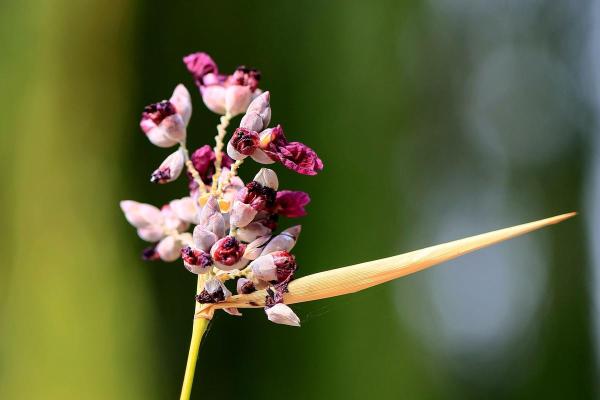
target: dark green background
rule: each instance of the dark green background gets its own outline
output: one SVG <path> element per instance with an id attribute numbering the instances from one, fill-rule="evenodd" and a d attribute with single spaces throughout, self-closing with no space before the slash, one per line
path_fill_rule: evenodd
<path id="1" fill-rule="evenodd" d="M 326 166 L 317 177 L 298 176 L 278 167 L 281 187 L 307 191 L 313 197 L 296 252 L 301 267 L 299 275 L 396 254 L 436 243 L 574 210 L 584 212 L 578 219 L 425 272 L 351 296 L 294 307 L 304 324 L 300 330 L 268 323 L 261 311 L 246 311 L 243 319 L 217 314 L 202 349 L 192 398 L 249 399 L 336 399 L 595 398 L 598 374 L 594 353 L 592 240 L 593 186 L 595 99 L 590 73 L 593 1 L 394 1 L 345 2 L 341 1 L 167 2 L 26 0 L 0 3 L 0 85 L 0 165 L 2 173 L 0 232 L 0 399 L 177 399 L 189 344 L 195 280 L 180 264 L 145 264 L 137 257 L 144 244 L 122 217 L 117 201 L 127 198 L 159 204 L 184 194 L 184 181 L 156 188 L 147 177 L 168 153 L 149 144 L 137 127 L 142 106 L 167 97 L 180 81 L 191 90 L 195 108 L 188 134 L 191 148 L 211 141 L 218 118 L 205 109 L 180 58 L 199 49 L 210 53 L 225 73 L 242 63 L 262 70 L 261 87 L 272 91 L 273 121 L 283 123 L 289 136 L 315 147 Z M 507 307 L 496 336 L 480 327 L 495 319 L 496 303 Z M 483 329 L 485 341 L 470 342 L 471 333 Z M 251 177 L 258 166 L 247 163 L 241 176 Z M 521 307 L 520 298 L 530 295 L 533 306 Z M 494 278 L 510 272 L 501 287 Z"/>

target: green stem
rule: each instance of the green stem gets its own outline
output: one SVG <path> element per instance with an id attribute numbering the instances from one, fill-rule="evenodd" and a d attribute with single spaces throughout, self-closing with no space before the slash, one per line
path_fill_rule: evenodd
<path id="1" fill-rule="evenodd" d="M 192 387 L 197 359 L 201 341 L 209 323 L 207 319 L 195 317 L 194 321 L 191 341 L 188 356 L 180 400 L 189 400 L 190 398 Z M 203 275 L 199 275 L 198 277 L 197 294 L 204 288 L 204 279 Z M 195 313 L 199 312 L 202 306 L 196 302 Z"/>

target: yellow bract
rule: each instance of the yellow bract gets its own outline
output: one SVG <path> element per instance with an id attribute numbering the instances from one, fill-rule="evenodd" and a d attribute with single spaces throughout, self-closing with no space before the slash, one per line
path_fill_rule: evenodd
<path id="1" fill-rule="evenodd" d="M 486 233 L 422 249 L 396 256 L 330 270 L 303 277 L 291 282 L 288 288 L 289 292 L 284 295 L 284 304 L 292 304 L 338 296 L 355 292 L 407 275 L 411 274 L 482 248 L 541 228 L 564 220 L 573 217 L 577 213 L 569 213 L 525 224 Z M 197 317 L 211 319 L 216 309 L 225 308 L 243 308 L 264 307 L 266 295 L 266 290 L 260 290 L 250 294 L 232 296 L 225 302 L 203 306 Z"/>

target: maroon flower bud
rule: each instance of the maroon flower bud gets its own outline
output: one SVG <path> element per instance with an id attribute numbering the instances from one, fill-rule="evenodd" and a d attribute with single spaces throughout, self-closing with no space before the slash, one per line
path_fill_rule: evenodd
<path id="1" fill-rule="evenodd" d="M 176 113 L 176 110 L 173 104 L 169 100 L 165 100 L 158 103 L 156 103 L 146 106 L 142 114 L 142 120 L 151 119 L 157 126 L 161 122 L 167 117 Z"/>
<path id="2" fill-rule="evenodd" d="M 213 265 L 213 260 L 209 254 L 199 249 L 193 248 L 190 246 L 185 246 L 181 251 L 182 258 L 185 266 L 189 271 L 193 273 L 200 274 L 208 271 L 208 268 Z"/>
<path id="3" fill-rule="evenodd" d="M 239 195 L 242 202 L 249 205 L 256 210 L 259 211 L 271 210 L 275 206 L 276 196 L 276 191 L 270 187 L 264 186 L 254 180 L 246 185 L 246 187 L 240 190 Z"/>
<path id="4" fill-rule="evenodd" d="M 289 191 L 286 190 L 277 192 L 276 199 L 276 203 L 274 212 L 289 218 L 301 217 L 306 215 L 306 211 L 304 207 L 310 202 L 310 198 L 307 193 L 300 191 Z"/>
<path id="5" fill-rule="evenodd" d="M 276 271 L 277 281 L 280 282 L 290 281 L 298 267 L 294 256 L 286 251 L 277 251 L 270 254 L 273 258 L 274 263 L 276 267 Z"/>
<path id="6" fill-rule="evenodd" d="M 234 132 L 231 141 L 233 148 L 239 153 L 246 156 L 252 155 L 253 153 L 259 145 L 259 137 L 257 132 L 248 129 L 242 128 L 237 128 Z"/>
<path id="7" fill-rule="evenodd" d="M 204 84 L 203 80 L 204 76 L 210 73 L 218 74 L 218 69 L 216 64 L 212 58 L 208 54 L 201 52 L 196 52 L 198 53 L 193 53 L 183 58 L 184 63 L 185 63 L 188 70 L 191 73 L 195 80 L 197 85 L 200 86 Z"/>
<path id="8" fill-rule="evenodd" d="M 248 86 L 252 92 L 256 90 L 258 86 L 259 82 L 261 78 L 261 73 L 257 70 L 252 68 L 248 68 L 244 66 L 239 66 L 236 70 L 229 78 L 230 83 L 233 84 L 243 86 Z"/>
<path id="9" fill-rule="evenodd" d="M 255 286 L 251 280 L 244 278 L 239 278 L 237 282 L 237 290 L 238 294 L 248 294 L 252 293 L 256 290 Z"/>
<path id="10" fill-rule="evenodd" d="M 227 236 L 217 241 L 212 247 L 211 252 L 213 259 L 216 263 L 231 267 L 241 260 L 247 245 L 240 243 L 234 236 Z"/>
<path id="11" fill-rule="evenodd" d="M 211 184 L 213 174 L 215 173 L 214 162 L 216 158 L 213 149 L 208 145 L 204 145 L 196 150 L 191 154 L 190 159 L 194 167 L 198 172 L 202 180 L 206 184 Z M 222 166 L 225 168 L 229 168 L 233 164 L 233 160 L 225 154 L 223 154 L 222 161 Z M 190 190 L 197 186 L 191 185 Z M 188 175 L 192 181 L 191 176 Z"/>
<path id="12" fill-rule="evenodd" d="M 228 297 L 231 296 L 231 293 L 219 279 L 213 278 L 206 282 L 203 290 L 195 297 L 197 302 L 202 303 L 215 303 L 223 301 Z"/>

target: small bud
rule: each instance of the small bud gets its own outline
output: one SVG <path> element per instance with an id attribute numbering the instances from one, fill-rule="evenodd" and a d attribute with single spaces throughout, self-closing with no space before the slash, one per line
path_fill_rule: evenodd
<path id="1" fill-rule="evenodd" d="M 129 200 L 120 201 L 121 208 L 124 213 L 126 218 L 130 224 L 137 228 L 146 227 L 152 225 L 160 225 L 163 221 L 163 216 L 158 208 L 151 205 Z"/>
<path id="2" fill-rule="evenodd" d="M 156 250 L 161 259 L 168 262 L 174 261 L 179 258 L 182 246 L 175 238 L 171 236 L 167 236 L 158 243 Z"/>
<path id="3" fill-rule="evenodd" d="M 270 236 L 263 236 L 265 237 L 260 237 L 248 244 L 244 253 L 243 257 L 249 260 L 254 260 L 260 256 L 266 243 L 270 240 Z"/>
<path id="4" fill-rule="evenodd" d="M 250 204 L 245 204 L 237 199 L 233 204 L 230 215 L 230 225 L 237 227 L 244 227 L 248 225 L 253 219 L 256 216 L 257 212 Z"/>
<path id="5" fill-rule="evenodd" d="M 209 252 L 211 248 L 218 239 L 218 236 L 214 233 L 199 225 L 194 228 L 193 235 L 193 241 L 196 247 L 206 252 Z"/>
<path id="6" fill-rule="evenodd" d="M 285 230 L 278 235 L 273 238 L 265 247 L 262 254 L 264 255 L 272 253 L 278 251 L 291 251 L 295 245 L 297 241 L 299 235 L 301 231 L 301 225 L 296 225 Z"/>
<path id="7" fill-rule="evenodd" d="M 270 122 L 271 117 L 270 98 L 270 92 L 266 91 L 254 99 L 247 108 L 246 115 L 251 114 L 256 114 L 261 118 L 262 126 L 260 129 L 254 129 L 259 132 L 267 128 Z"/>
<path id="8" fill-rule="evenodd" d="M 237 153 L 247 156 L 251 155 L 255 151 L 258 146 L 259 142 L 259 137 L 257 132 L 243 128 L 237 128 L 233 134 L 230 142 Z"/>
<path id="9" fill-rule="evenodd" d="M 220 280 L 215 278 L 210 278 L 212 279 L 207 280 L 202 291 L 196 296 L 196 301 L 200 303 L 215 303 L 223 301 L 227 298 L 231 296 L 231 293 Z"/>
<path id="10" fill-rule="evenodd" d="M 218 69 L 216 64 L 212 58 L 206 53 L 202 52 L 197 52 L 188 55 L 183 58 L 183 62 L 184 62 L 188 70 L 192 75 L 195 80 L 197 85 L 203 85 L 204 83 L 203 79 L 206 75 L 211 74 L 218 74 Z"/>
<path id="11" fill-rule="evenodd" d="M 253 180 L 261 184 L 262 186 L 267 187 L 275 191 L 277 191 L 279 183 L 276 173 L 272 170 L 267 168 L 261 168 Z"/>
<path id="12" fill-rule="evenodd" d="M 158 183 L 162 184 L 166 183 L 171 182 L 178 178 L 182 171 L 184 166 L 184 158 L 182 150 L 177 150 L 166 158 L 156 170 L 152 173 L 150 181 L 153 183 Z"/>
<path id="13" fill-rule="evenodd" d="M 277 267 L 271 254 L 259 257 L 250 263 L 250 268 L 252 268 L 253 274 L 255 278 L 265 281 L 269 281 L 269 282 L 277 280 Z"/>
<path id="14" fill-rule="evenodd" d="M 268 318 L 270 321 L 278 324 L 282 324 L 286 325 L 300 327 L 300 321 L 298 317 L 291 308 L 286 305 L 282 303 L 279 303 L 265 310 Z"/>
<path id="15" fill-rule="evenodd" d="M 237 230 L 237 237 L 241 240 L 249 243 L 253 241 L 262 236 L 269 236 L 271 233 L 271 229 L 259 222 L 252 222 L 244 227 Z"/>
<path id="16" fill-rule="evenodd" d="M 245 263 L 247 260 L 242 260 L 242 257 L 246 248 L 246 245 L 241 243 L 233 236 L 226 236 L 215 243 L 212 247 L 210 253 L 214 261 L 216 267 L 225 271 L 236 269 L 241 265 L 242 261 Z"/>
<path id="17" fill-rule="evenodd" d="M 286 251 L 278 251 L 270 254 L 272 256 L 274 264 L 276 265 L 276 274 L 277 282 L 282 283 L 280 282 L 290 281 L 298 267 L 296 262 L 295 257 Z"/>
<path id="18" fill-rule="evenodd" d="M 243 118 L 241 119 L 240 124 L 240 128 L 249 129 L 247 130 L 258 132 L 262 131 L 264 127 L 263 123 L 263 119 L 258 113 L 254 112 L 247 111 Z"/>
<path id="19" fill-rule="evenodd" d="M 181 251 L 181 255 L 184 262 L 184 266 L 191 272 L 195 274 L 202 274 L 208 272 L 213 263 L 211 258 L 209 254 L 199 249 L 192 248 L 191 246 L 184 246 Z"/>
<path id="20" fill-rule="evenodd" d="M 237 293 L 240 294 L 249 294 L 255 291 L 256 291 L 256 289 L 252 281 L 248 279 L 244 278 L 240 278 L 237 282 L 236 289 L 237 287 Z"/>

